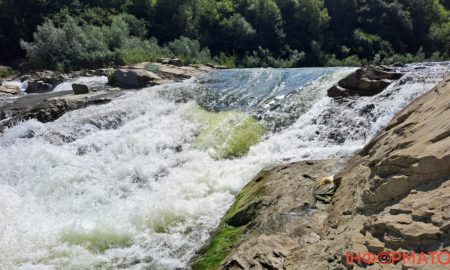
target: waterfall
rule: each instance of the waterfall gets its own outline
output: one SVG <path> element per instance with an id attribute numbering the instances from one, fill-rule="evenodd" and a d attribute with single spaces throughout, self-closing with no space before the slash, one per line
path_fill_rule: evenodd
<path id="1" fill-rule="evenodd" d="M 224 70 L 179 83 L 153 87 L 129 93 L 106 104 L 69 112 L 54 122 L 46 123 L 30 120 L 19 124 L 5 131 L 0 140 L 0 269 L 185 269 L 197 249 L 204 244 L 240 189 L 260 170 L 268 165 L 307 159 L 320 159 L 349 155 L 362 147 L 382 129 L 395 114 L 414 99 L 437 84 L 450 69 L 450 63 L 410 65 L 403 69 L 405 76 L 378 95 L 338 101 L 326 97 L 327 88 L 354 70 L 350 68 L 264 69 Z"/>

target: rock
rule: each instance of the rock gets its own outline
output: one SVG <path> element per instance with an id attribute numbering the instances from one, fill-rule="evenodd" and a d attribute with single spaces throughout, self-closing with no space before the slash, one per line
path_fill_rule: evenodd
<path id="1" fill-rule="evenodd" d="M 365 73 L 361 74 L 357 72 L 355 72 L 342 80 L 338 82 L 338 86 L 342 88 L 347 89 L 351 95 L 368 96 L 372 96 L 377 94 L 384 90 L 391 82 L 386 80 L 371 79 L 367 77 L 365 77 Z"/>
<path id="2" fill-rule="evenodd" d="M 160 58 L 156 61 L 159 63 L 167 65 L 182 66 L 183 64 L 181 60 L 177 58 Z"/>
<path id="3" fill-rule="evenodd" d="M 135 89 L 142 88 L 146 87 L 150 85 L 154 85 L 153 81 L 162 79 L 157 75 L 152 72 L 144 70 L 119 69 L 114 71 L 114 72 L 109 78 L 109 85 L 120 87 L 126 89 Z"/>
<path id="4" fill-rule="evenodd" d="M 346 261 L 348 252 L 358 254 L 386 252 L 424 253 L 450 250 L 450 76 L 435 88 L 420 97 L 396 115 L 384 130 L 348 162 L 347 166 L 333 177 L 325 177 L 341 169 L 338 164 L 327 161 L 299 162 L 262 171 L 241 191 L 221 224 L 241 231 L 234 243 L 226 249 L 222 263 L 211 269 L 380 269 L 388 267 L 375 262 L 369 263 L 354 261 L 355 265 L 349 265 Z M 398 260 L 389 265 L 388 269 L 442 269 L 445 265 L 420 265 L 409 262 L 405 264 Z M 448 261 L 448 255 L 444 255 L 444 262 Z M 193 266 L 201 263 L 202 257 Z"/>
<path id="5" fill-rule="evenodd" d="M 3 114 L 0 117 L 1 122 L 0 127 L 0 132 L 2 132 L 5 128 L 13 125 L 21 121 L 31 119 L 36 119 L 41 122 L 46 122 L 53 121 L 60 117 L 66 112 L 86 107 L 87 106 L 107 103 L 124 93 L 124 91 L 112 90 L 107 91 L 102 91 L 94 92 L 84 95 L 73 95 L 72 91 L 53 92 L 33 95 L 26 95 L 18 98 L 11 104 L 0 106 L 0 110 Z"/>
<path id="6" fill-rule="evenodd" d="M 264 169 L 240 192 L 236 201 L 230 209 L 219 227 L 223 226 L 237 230 L 242 230 L 243 237 L 227 250 L 220 250 L 225 253 L 222 264 L 207 269 L 286 269 L 287 259 L 295 250 L 301 248 L 303 245 L 320 242 L 320 230 L 325 219 L 325 211 L 316 209 L 315 191 L 317 185 L 321 188 L 333 183 L 332 177 L 326 177 L 345 165 L 346 159 L 337 159 L 322 161 L 305 161 Z M 201 269 L 202 259 L 209 259 L 201 257 L 198 261 L 193 263 L 193 269 Z M 204 248 L 203 255 L 207 252 L 208 248 Z M 316 183 L 315 179 L 324 179 Z M 221 235 L 219 230 L 215 235 Z"/>
<path id="7" fill-rule="evenodd" d="M 408 253 L 421 251 L 430 252 L 450 249 L 450 121 L 450 109 L 450 78 L 447 78 L 439 85 L 419 98 L 396 115 L 386 128 L 352 159 L 344 170 L 334 177 L 340 184 L 333 198 L 329 216 L 322 231 L 329 255 L 341 253 L 345 250 L 364 252 L 368 250 L 377 251 L 395 251 L 400 250 Z M 336 258 L 329 262 L 336 268 L 345 268 L 345 263 Z M 343 212 L 354 213 L 348 218 L 342 215 Z M 402 269 L 400 263 L 391 269 Z"/>
<path id="8" fill-rule="evenodd" d="M 182 66 L 183 64 L 181 60 L 177 58 L 173 58 L 169 60 L 168 63 L 168 64 L 178 66 Z"/>
<path id="9" fill-rule="evenodd" d="M 0 86 L 0 97 L 3 96 L 20 95 L 21 93 L 20 87 L 16 85 L 7 84 L 3 84 L 1 85 Z"/>
<path id="10" fill-rule="evenodd" d="M 396 80 L 400 79 L 403 75 L 402 73 L 395 72 L 391 72 L 383 70 L 376 68 L 369 68 L 371 69 L 367 69 L 367 70 L 363 76 L 364 76 L 371 80 Z"/>
<path id="11" fill-rule="evenodd" d="M 75 95 L 86 94 L 88 94 L 90 91 L 89 87 L 87 85 L 81 84 L 72 84 L 72 87 Z"/>
<path id="12" fill-rule="evenodd" d="M 159 63 L 164 64 L 169 64 L 170 60 L 170 58 L 160 58 L 156 61 Z"/>
<path id="13" fill-rule="evenodd" d="M 337 186 L 334 181 L 334 177 L 332 176 L 327 176 L 329 177 L 325 177 L 318 180 L 316 186 L 315 195 L 316 199 L 321 201 L 325 203 L 330 203 L 332 198 L 335 193 Z"/>
<path id="14" fill-rule="evenodd" d="M 406 65 L 405 64 L 400 62 L 397 62 L 391 65 L 394 67 L 406 67 Z"/>
<path id="15" fill-rule="evenodd" d="M 337 85 L 335 85 L 328 90 L 328 97 L 339 98 L 354 96 L 372 96 L 381 93 L 385 88 L 391 84 L 393 80 L 397 80 L 401 78 L 402 74 L 400 73 L 387 71 L 380 68 L 361 68 L 356 71 L 345 78 L 339 81 Z"/>
<path id="16" fill-rule="evenodd" d="M 28 83 L 28 87 L 26 91 L 28 93 L 42 93 L 51 92 L 57 84 L 56 83 L 54 84 L 46 82 L 43 80 L 35 80 L 33 81 L 29 81 Z"/>
<path id="17" fill-rule="evenodd" d="M 337 98 L 348 97 L 352 96 L 351 95 L 349 91 L 349 90 L 343 88 L 337 85 L 334 85 L 329 89 L 327 93 L 328 97 Z"/>

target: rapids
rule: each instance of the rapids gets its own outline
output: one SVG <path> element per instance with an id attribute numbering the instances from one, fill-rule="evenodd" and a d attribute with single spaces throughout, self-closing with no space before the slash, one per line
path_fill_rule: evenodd
<path id="1" fill-rule="evenodd" d="M 8 129 L 0 138 L 0 269 L 185 269 L 196 250 L 204 244 L 238 191 L 260 170 L 268 165 L 307 159 L 320 159 L 350 155 L 362 147 L 382 129 L 395 114 L 415 98 L 437 84 L 450 69 L 448 62 L 407 66 L 403 78 L 378 95 L 338 102 L 326 97 L 326 89 L 354 69 L 348 68 L 269 69 L 224 70 L 179 83 L 148 88 L 122 96 L 107 104 L 70 112 L 53 122 L 44 124 L 33 119 Z"/>

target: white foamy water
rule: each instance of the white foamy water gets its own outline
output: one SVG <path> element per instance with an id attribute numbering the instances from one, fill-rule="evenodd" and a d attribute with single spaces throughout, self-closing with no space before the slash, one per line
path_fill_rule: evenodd
<path id="1" fill-rule="evenodd" d="M 19 80 L 13 80 L 9 81 L 5 81 L 4 84 L 9 85 L 14 85 L 19 87 L 22 92 L 25 92 L 28 87 L 28 83 L 27 81 L 23 81 L 23 82 Z"/>
<path id="2" fill-rule="evenodd" d="M 434 65 L 424 70 L 412 70 L 400 81 L 392 85 L 380 95 L 339 103 L 325 97 L 326 88 L 320 87 L 338 79 L 334 76 L 320 77 L 321 82 L 295 86 L 290 93 L 282 97 L 275 91 L 268 92 L 288 107 L 301 98 L 303 89 L 314 89 L 314 96 L 294 122 L 276 132 L 270 132 L 243 157 L 234 159 L 214 159 L 211 152 L 194 147 L 194 142 L 202 131 L 201 126 L 186 115 L 193 102 L 175 103 L 169 92 L 185 91 L 192 92 L 199 87 L 193 79 L 182 83 L 150 88 L 123 96 L 110 103 L 68 113 L 54 122 L 43 124 L 32 119 L 10 129 L 0 137 L 0 248 L 0 269 L 184 269 L 195 252 L 206 240 L 233 200 L 235 194 L 261 169 L 270 164 L 306 159 L 316 159 L 347 155 L 360 148 L 382 128 L 397 112 L 414 98 L 434 86 L 448 71 L 448 66 Z M 268 116 L 255 109 L 246 113 Z M 261 70 L 256 70 L 252 77 L 261 76 Z M 273 112 L 284 114 L 287 110 L 280 109 Z M 246 100 L 251 89 L 246 88 Z M 276 116 L 277 122 L 285 118 Z M 259 80 L 271 79 L 270 75 Z"/>
<path id="3" fill-rule="evenodd" d="M 53 92 L 57 92 L 61 91 L 72 90 L 72 84 L 82 84 L 86 85 L 91 88 L 103 88 L 108 82 L 108 78 L 105 76 L 92 76 L 90 77 L 79 77 L 69 81 L 65 82 L 62 83 L 56 86 L 53 90 Z"/>

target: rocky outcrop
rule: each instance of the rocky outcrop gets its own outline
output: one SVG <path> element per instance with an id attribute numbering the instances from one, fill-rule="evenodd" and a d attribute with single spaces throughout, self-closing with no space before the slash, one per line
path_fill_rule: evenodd
<path id="1" fill-rule="evenodd" d="M 328 240 L 329 253 L 343 254 L 344 249 L 361 252 L 395 251 L 400 252 L 432 252 L 444 249 L 450 250 L 450 163 L 450 78 L 447 78 L 438 86 L 415 101 L 399 113 L 390 123 L 383 132 L 363 149 L 336 178 L 340 185 L 333 200 L 333 206 L 327 223 L 323 230 L 322 237 Z M 341 267 L 346 266 L 338 258 L 334 258 L 333 263 Z M 402 263 L 397 263 L 394 268 L 402 270 Z M 443 265 L 434 265 L 438 269 Z M 373 265 L 374 270 L 380 266 Z"/>
<path id="2" fill-rule="evenodd" d="M 286 258 L 296 249 L 304 245 L 315 243 L 320 240 L 319 232 L 326 217 L 327 204 L 316 198 L 318 189 L 324 191 L 323 187 L 328 186 L 327 194 L 331 194 L 329 189 L 335 189 L 329 176 L 339 171 L 346 164 L 344 159 L 316 161 L 304 161 L 264 170 L 257 175 L 239 194 L 236 201 L 227 213 L 214 238 L 203 254 L 193 265 L 193 270 L 204 269 L 236 269 L 282 269 L 286 262 Z M 232 241 L 235 247 L 230 253 L 230 246 L 222 245 L 221 242 L 230 243 L 229 239 L 222 239 L 230 231 L 239 235 Z M 220 260 L 214 260 L 219 253 Z M 209 263 L 215 261 L 216 265 Z"/>
<path id="3" fill-rule="evenodd" d="M 69 111 L 78 109 L 93 105 L 104 104 L 125 93 L 123 90 L 115 89 L 109 89 L 111 90 L 93 92 L 85 94 L 74 95 L 72 91 L 53 92 L 44 94 L 34 95 L 29 95 L 18 98 L 15 102 L 1 106 L 0 109 L 0 133 L 6 128 L 12 126 L 18 122 L 29 119 L 36 119 L 42 122 L 48 122 L 53 121 Z"/>
<path id="4" fill-rule="evenodd" d="M 0 87 L 0 97 L 3 97 L 20 95 L 21 93 L 20 87 L 16 85 L 6 84 L 1 84 Z"/>
<path id="5" fill-rule="evenodd" d="M 328 90 L 328 96 L 334 98 L 338 98 L 354 96 L 372 96 L 380 93 L 395 80 L 400 79 L 402 75 L 401 73 L 393 72 L 384 70 L 380 68 L 361 68 L 340 81 L 338 83 Z"/>
<path id="6" fill-rule="evenodd" d="M 146 70 L 136 69 L 119 69 L 114 71 L 112 75 L 110 75 L 108 81 L 109 85 L 119 87 L 125 89 L 136 89 L 143 88 L 149 86 L 156 85 L 155 81 L 161 80 L 161 77 L 152 72 Z"/>
<path id="7" fill-rule="evenodd" d="M 450 174 L 450 77 L 434 89 L 425 94 L 401 111 L 378 136 L 348 162 L 347 166 L 333 177 L 315 179 L 334 173 L 330 168 L 333 161 L 306 162 L 287 165 L 263 172 L 243 190 L 223 221 L 210 246 L 202 251 L 202 257 L 193 265 L 195 269 L 382 269 L 383 264 L 389 263 L 388 269 L 441 269 L 450 266 Z M 215 265 L 205 265 L 216 251 L 217 237 L 225 227 L 242 228 L 237 239 L 233 239 L 229 249 Z M 436 252 L 444 253 L 439 263 Z M 424 251 L 420 261 L 418 255 Z"/>
<path id="8" fill-rule="evenodd" d="M 152 63 L 146 62 L 127 67 L 123 67 L 114 71 L 113 73 L 108 76 L 110 85 L 127 89 L 137 89 L 155 85 L 159 85 L 171 82 L 184 80 L 198 75 L 204 73 L 214 70 L 214 68 L 202 65 L 180 66 L 175 61 L 178 59 L 167 59 L 161 63 Z"/>
<path id="9" fill-rule="evenodd" d="M 26 92 L 29 93 L 46 93 L 51 91 L 59 84 L 70 79 L 72 77 L 67 74 L 62 74 L 57 72 L 51 71 L 41 71 L 43 72 L 38 72 L 31 75 L 25 75 L 19 78 L 23 81 L 28 81 L 28 86 Z"/>
<path id="10" fill-rule="evenodd" d="M 123 89 L 137 89 L 152 85 L 168 83 L 182 80 L 214 70 L 212 68 L 200 65 L 198 66 L 183 66 L 179 67 L 156 63 L 150 63 L 146 62 L 115 70 L 111 69 L 104 69 L 85 71 L 79 71 L 68 74 L 63 74 L 51 71 L 44 71 L 13 78 L 22 81 L 28 81 L 28 87 L 27 92 L 37 92 L 32 95 L 26 95 L 13 100 L 0 99 L 0 132 L 20 121 L 34 118 L 42 122 L 47 122 L 52 121 L 62 116 L 65 112 L 82 108 L 91 105 L 100 104 L 109 102 L 116 97 L 121 95 L 127 91 Z M 87 85 L 77 84 L 72 85 L 73 91 L 47 92 L 52 90 L 58 83 L 82 76 L 102 76 L 107 74 L 113 85 L 118 85 L 122 89 L 107 87 L 101 90 L 94 88 L 90 89 Z M 21 90 L 17 87 L 10 87 L 0 86 L 0 96 L 8 96 Z M 152 69 L 154 72 L 149 71 L 145 69 Z"/>

